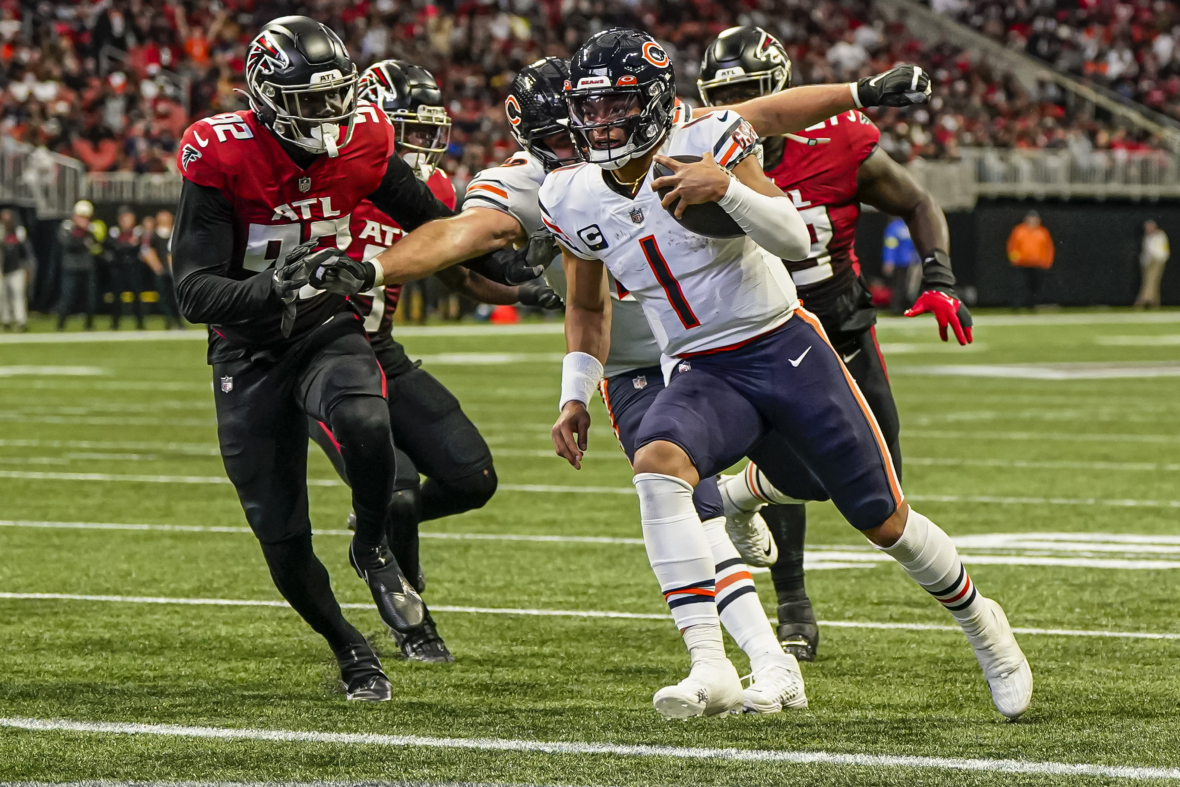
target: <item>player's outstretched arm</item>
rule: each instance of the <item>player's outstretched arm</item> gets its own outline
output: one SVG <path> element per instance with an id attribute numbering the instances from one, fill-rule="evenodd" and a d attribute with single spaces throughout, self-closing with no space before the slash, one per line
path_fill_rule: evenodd
<path id="1" fill-rule="evenodd" d="M 501 249 L 524 236 L 519 222 L 507 214 L 495 210 L 472 208 L 455 217 L 429 222 L 412 231 L 396 244 L 374 258 L 384 272 L 384 284 L 395 284 L 425 277 L 451 266 Z"/>
<path id="2" fill-rule="evenodd" d="M 286 306 L 272 276 L 268 274 L 253 276 L 242 281 L 226 277 L 233 255 L 233 207 L 218 189 L 197 184 L 185 178 L 182 184 L 182 192 L 177 210 L 172 241 L 174 274 L 178 301 L 181 313 L 188 321 L 199 323 L 227 323 L 245 320 L 262 313 L 280 311 Z"/>
<path id="3" fill-rule="evenodd" d="M 461 265 L 456 265 L 438 272 L 437 277 L 448 289 L 480 303 L 499 305 L 521 304 L 527 306 L 538 306 L 545 309 L 560 309 L 563 303 L 559 295 L 539 279 L 519 285 L 506 285 L 491 280 Z"/>
<path id="4" fill-rule="evenodd" d="M 972 342 L 972 320 L 969 310 L 958 299 L 954 289 L 955 281 L 949 258 L 949 231 L 944 212 L 929 192 L 918 184 L 907 170 L 878 148 L 861 165 L 858 171 L 857 198 L 885 213 L 902 218 L 906 223 L 916 249 L 922 258 L 923 269 L 922 294 L 905 316 L 916 316 L 926 313 L 934 314 L 943 342 L 948 340 L 947 327 L 951 328 L 960 344 L 965 345 Z"/>
<path id="5" fill-rule="evenodd" d="M 883 73 L 851 83 L 807 86 L 789 89 L 729 107 L 748 120 L 761 137 L 776 136 L 800 131 L 843 112 L 874 106 L 906 106 L 927 102 L 931 93 L 931 83 L 928 75 L 918 66 L 903 64 Z"/>
<path id="6" fill-rule="evenodd" d="M 564 458 L 576 469 L 580 469 L 580 461 L 588 446 L 589 415 L 587 406 L 603 375 L 603 365 L 609 353 L 610 341 L 611 304 L 605 267 L 599 261 L 583 259 L 562 248 L 562 262 L 567 282 L 567 307 L 565 323 L 567 354 L 563 362 L 560 415 L 551 433 L 556 453 Z"/>

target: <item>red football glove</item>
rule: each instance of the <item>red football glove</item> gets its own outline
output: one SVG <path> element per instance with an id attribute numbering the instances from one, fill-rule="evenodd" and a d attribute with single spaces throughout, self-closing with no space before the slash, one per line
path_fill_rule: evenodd
<path id="1" fill-rule="evenodd" d="M 914 317 L 927 313 L 934 314 L 942 341 L 948 341 L 947 326 L 951 326 L 960 345 L 964 346 L 972 342 L 972 332 L 973 322 L 969 309 L 952 294 L 936 290 L 927 290 L 921 293 L 914 306 L 905 312 L 904 317 Z"/>

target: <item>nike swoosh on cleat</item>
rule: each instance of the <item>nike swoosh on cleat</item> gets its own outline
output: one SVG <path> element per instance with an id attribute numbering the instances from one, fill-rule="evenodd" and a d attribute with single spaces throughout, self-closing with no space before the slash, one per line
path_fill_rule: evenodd
<path id="1" fill-rule="evenodd" d="M 798 367 L 802 361 L 809 352 L 812 346 L 810 346 L 796 359 L 789 359 L 790 364 L 794 367 Z"/>
<path id="2" fill-rule="evenodd" d="M 856 357 L 860 354 L 861 350 L 859 349 L 849 355 L 845 356 L 841 356 L 844 362 L 844 363 L 848 363 L 852 361 Z"/>

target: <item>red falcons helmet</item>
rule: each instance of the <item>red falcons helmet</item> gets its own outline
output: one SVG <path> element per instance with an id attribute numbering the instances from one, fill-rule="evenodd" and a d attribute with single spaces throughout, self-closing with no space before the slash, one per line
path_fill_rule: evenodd
<path id="1" fill-rule="evenodd" d="M 351 139 L 353 119 L 357 105 L 356 94 L 357 71 L 339 37 L 331 29 L 307 17 L 289 16 L 269 22 L 247 47 L 245 72 L 249 102 L 258 120 L 280 138 L 310 152 L 332 156 Z"/>
<path id="2" fill-rule="evenodd" d="M 570 129 L 583 159 L 609 170 L 618 169 L 657 146 L 671 127 L 675 98 L 675 79 L 668 55 L 653 37 L 639 31 L 615 28 L 596 34 L 572 56 L 565 95 L 568 108 Z M 615 140 L 617 128 L 623 131 L 621 140 Z"/>

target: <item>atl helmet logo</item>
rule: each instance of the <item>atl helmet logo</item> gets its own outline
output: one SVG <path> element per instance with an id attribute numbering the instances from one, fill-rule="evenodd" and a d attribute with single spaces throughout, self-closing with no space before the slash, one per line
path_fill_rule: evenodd
<path id="1" fill-rule="evenodd" d="M 264 31 L 252 41 L 247 53 L 246 64 L 247 79 L 253 81 L 257 73 L 266 74 L 272 74 L 284 70 L 290 66 L 290 61 L 287 55 L 278 45 L 270 31 Z"/>

